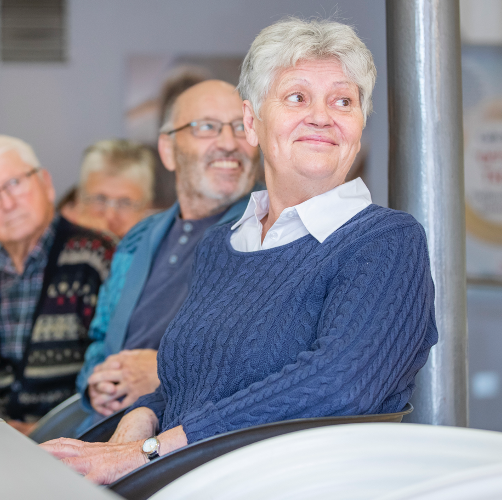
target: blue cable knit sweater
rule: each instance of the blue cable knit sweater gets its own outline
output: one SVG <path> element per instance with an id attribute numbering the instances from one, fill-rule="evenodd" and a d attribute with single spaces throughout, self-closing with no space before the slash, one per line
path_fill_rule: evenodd
<path id="1" fill-rule="evenodd" d="M 230 244 L 230 224 L 209 231 L 197 249 L 191 292 L 165 333 L 158 352 L 158 371 L 161 384 L 157 391 L 139 399 L 131 409 L 146 405 L 156 413 L 163 431 L 182 424 L 189 443 L 220 433 L 269 422 L 306 417 L 396 412 L 403 408 L 411 396 L 417 371 L 425 364 L 430 349 L 437 341 L 434 311 L 434 291 L 424 230 L 410 215 L 371 204 L 320 244 L 310 234 L 286 245 L 267 250 L 246 253 L 235 251 Z"/>

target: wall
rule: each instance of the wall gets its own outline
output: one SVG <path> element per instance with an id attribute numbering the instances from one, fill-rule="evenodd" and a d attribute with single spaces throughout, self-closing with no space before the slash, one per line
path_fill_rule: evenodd
<path id="1" fill-rule="evenodd" d="M 502 0 L 460 0 L 461 22 L 461 29 L 463 42 L 467 43 L 482 44 L 498 44 L 502 43 Z"/>
<path id="2" fill-rule="evenodd" d="M 59 196 L 76 181 L 82 150 L 96 140 L 124 135 L 123 114 L 125 59 L 133 53 L 239 54 L 245 53 L 254 37 L 262 28 L 288 14 L 305 16 L 334 14 L 356 26 L 360 35 L 373 52 L 379 73 L 375 94 L 375 114 L 370 120 L 367 133 L 373 147 L 369 161 L 369 183 L 376 202 L 385 205 L 387 201 L 387 122 L 385 52 L 385 5 L 383 0 L 346 0 L 337 2 L 324 0 L 69 0 L 69 62 L 62 64 L 30 64 L 0 63 L 0 133 L 21 137 L 33 145 L 43 163 L 52 173 Z"/>

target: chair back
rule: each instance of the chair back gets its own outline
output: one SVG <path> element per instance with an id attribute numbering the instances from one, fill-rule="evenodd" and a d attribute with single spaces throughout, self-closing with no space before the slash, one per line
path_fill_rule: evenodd
<path id="1" fill-rule="evenodd" d="M 77 439 L 88 442 L 108 442 L 118 425 L 126 410 L 121 410 L 105 418 L 85 431 L 77 437 Z"/>
<path id="2" fill-rule="evenodd" d="M 36 427 L 29 436 L 33 440 L 38 443 L 42 443 L 49 440 L 63 437 L 74 438 L 76 434 L 76 429 L 88 415 L 81 404 L 81 398 L 80 394 L 75 394 L 60 404 L 40 419 Z"/>

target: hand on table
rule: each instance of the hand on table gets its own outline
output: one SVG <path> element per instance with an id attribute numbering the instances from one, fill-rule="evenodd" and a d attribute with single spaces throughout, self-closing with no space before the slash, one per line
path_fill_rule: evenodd
<path id="1" fill-rule="evenodd" d="M 95 410 L 106 416 L 131 405 L 141 396 L 153 392 L 160 384 L 157 374 L 157 351 L 150 349 L 123 350 L 107 358 L 104 363 L 96 366 L 93 373 L 88 380 L 88 391 L 91 404 Z"/>
<path id="2" fill-rule="evenodd" d="M 73 439 L 62 438 L 49 441 L 40 445 L 45 450 L 90 480 L 98 484 L 109 484 L 148 462 L 143 454 L 141 448 L 145 439 L 154 435 L 158 424 L 157 416 L 148 408 L 139 408 L 124 416 L 110 441 L 106 443 L 88 443 Z M 186 445 L 187 439 L 181 425 L 163 433 L 158 436 L 161 445 L 159 454 L 162 456 Z"/>
<path id="3" fill-rule="evenodd" d="M 107 485 L 146 463 L 146 459 L 141 452 L 143 440 L 127 443 L 89 443 L 75 439 L 59 438 L 40 444 L 42 448 L 89 480 L 97 484 Z"/>

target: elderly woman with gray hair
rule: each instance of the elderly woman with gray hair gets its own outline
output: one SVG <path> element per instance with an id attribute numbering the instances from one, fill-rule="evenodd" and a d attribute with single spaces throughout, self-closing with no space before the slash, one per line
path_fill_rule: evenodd
<path id="1" fill-rule="evenodd" d="M 434 294 L 424 230 L 410 215 L 373 205 L 368 191 L 360 179 L 343 183 L 359 149 L 362 131 L 371 108 L 371 96 L 376 74 L 371 54 L 349 26 L 330 21 L 303 21 L 293 18 L 273 24 L 258 35 L 243 63 L 239 89 L 244 101 L 244 126 L 249 144 L 262 147 L 268 191 L 253 193 L 245 213 L 237 223 L 212 230 L 199 244 L 190 295 L 165 333 L 158 354 L 160 387 L 152 394 L 140 398 L 119 425 L 110 443 L 88 444 L 65 438 L 46 443 L 43 447 L 97 483 L 109 483 L 152 459 L 198 440 L 227 431 L 293 418 L 396 412 L 403 408 L 414 390 L 414 378 L 437 339 L 434 315 Z"/>

